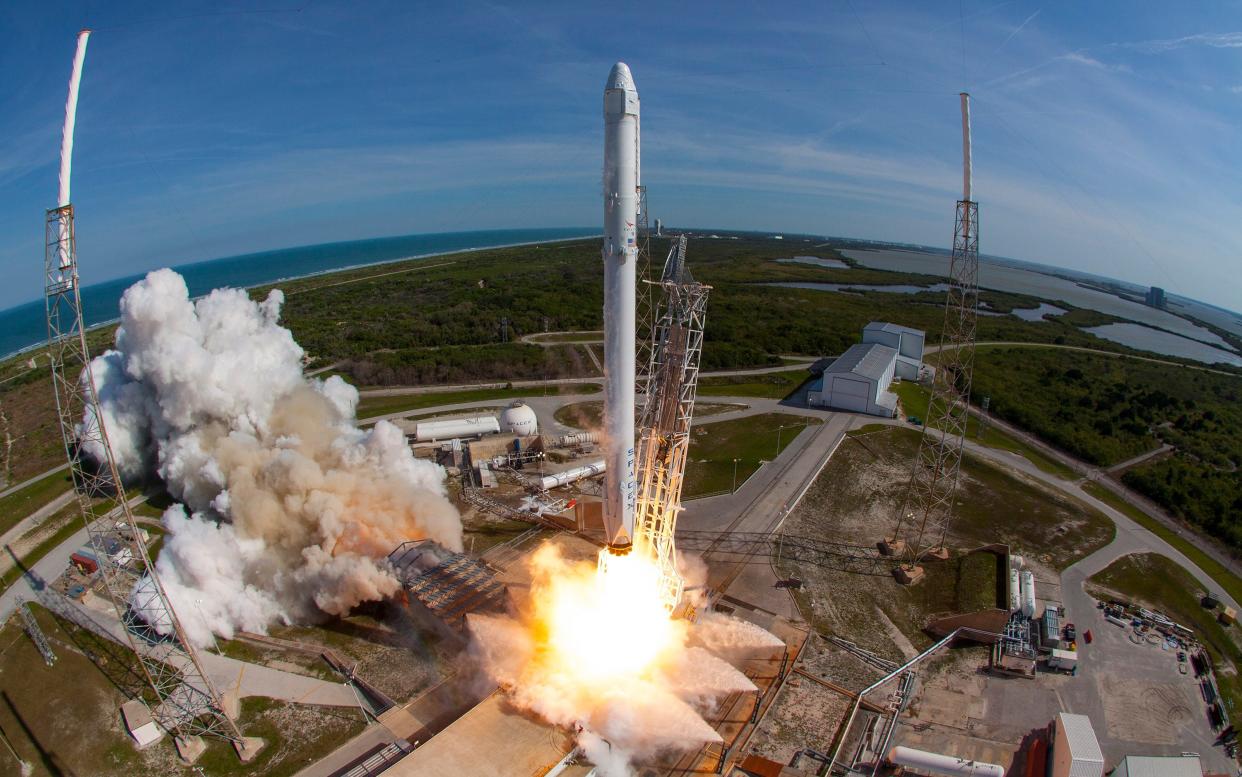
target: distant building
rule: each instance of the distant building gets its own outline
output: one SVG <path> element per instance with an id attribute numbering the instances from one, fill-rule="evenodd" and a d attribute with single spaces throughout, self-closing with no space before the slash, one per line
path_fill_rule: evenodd
<path id="1" fill-rule="evenodd" d="M 867 324 L 863 330 L 862 342 L 882 344 L 897 350 L 897 361 L 895 376 L 904 380 L 918 380 L 924 351 L 925 335 L 924 331 L 891 323 L 878 321 Z"/>
<path id="2" fill-rule="evenodd" d="M 1165 292 L 1163 288 L 1152 286 L 1148 291 L 1146 295 L 1146 304 L 1155 308 L 1162 309 L 1166 309 L 1166 301 Z"/>
<path id="3" fill-rule="evenodd" d="M 897 397 L 888 390 L 894 377 L 898 351 L 894 348 L 876 343 L 862 343 L 852 346 L 826 368 L 821 376 L 811 387 L 808 394 L 808 404 L 893 418 L 896 414 Z"/>
<path id="4" fill-rule="evenodd" d="M 852 346 L 836 359 L 822 369 L 822 374 L 811 387 L 808 394 L 808 404 L 887 417 L 896 416 L 897 397 L 888 390 L 894 378 L 917 380 L 921 372 L 925 335 L 923 331 L 885 322 L 870 322 L 863 330 L 862 343 Z"/>

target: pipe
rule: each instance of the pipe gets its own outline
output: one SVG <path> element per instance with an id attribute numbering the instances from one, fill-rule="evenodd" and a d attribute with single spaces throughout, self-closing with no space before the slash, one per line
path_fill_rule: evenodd
<path id="1" fill-rule="evenodd" d="M 604 266 L 605 378 L 604 422 L 606 462 L 604 518 L 605 539 L 611 551 L 627 553 L 632 544 L 637 490 L 635 440 L 635 316 L 637 245 L 637 217 L 640 157 L 639 97 L 628 65 L 618 61 L 611 70 L 604 90 L 604 237 L 602 253 Z"/>
<path id="2" fill-rule="evenodd" d="M 995 764 L 964 759 L 902 746 L 895 746 L 887 753 L 887 760 L 894 765 L 912 767 L 955 777 L 1004 777 L 1005 771 L 1003 767 Z"/>
<path id="3" fill-rule="evenodd" d="M 78 33 L 77 44 L 69 85 L 62 138 L 61 159 L 59 178 L 58 207 L 70 205 L 70 177 L 75 124 L 80 82 L 90 30 L 84 29 Z"/>
<path id="4" fill-rule="evenodd" d="M 558 473 L 545 476 L 540 479 L 540 488 L 544 491 L 571 483 L 584 478 L 607 472 L 607 465 L 605 460 L 600 460 L 586 465 L 574 468 Z"/>

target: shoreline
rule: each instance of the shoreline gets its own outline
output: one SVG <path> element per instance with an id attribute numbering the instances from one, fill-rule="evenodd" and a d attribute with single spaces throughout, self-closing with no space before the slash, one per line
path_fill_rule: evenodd
<path id="1" fill-rule="evenodd" d="M 601 238 L 602 232 L 580 236 L 480 246 L 444 252 L 418 254 L 372 262 L 366 262 L 298 275 L 287 276 L 247 286 L 217 286 L 216 288 L 240 288 L 247 291 L 272 285 L 341 273 L 372 267 L 380 267 L 405 262 L 416 261 L 476 252 Z M 5 362 L 46 346 L 48 342 L 44 340 L 0 356 L 0 362 Z M 86 333 L 118 323 L 119 317 L 98 322 L 85 328 Z M 236 258 L 231 256 L 180 266 L 186 268 Z M 0 312 L 1 315 L 24 305 L 36 303 L 40 300 L 36 299 L 12 307 Z M 205 298 L 210 292 L 190 298 L 194 300 Z M 139 275 L 139 280 L 148 273 L 160 268 L 154 268 Z M 102 281 L 98 285 L 114 281 Z M 169 268 L 180 273 L 178 268 Z"/>

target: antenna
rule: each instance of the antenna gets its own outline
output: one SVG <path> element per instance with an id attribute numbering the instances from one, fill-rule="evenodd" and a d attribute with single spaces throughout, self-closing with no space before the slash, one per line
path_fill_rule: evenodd
<path id="1" fill-rule="evenodd" d="M 80 32 L 70 81 L 62 146 L 58 206 L 47 211 L 45 226 L 45 281 L 49 360 L 60 426 L 79 508 L 98 559 L 100 577 L 141 675 L 149 685 L 152 713 L 159 725 L 176 736 L 188 753 L 202 752 L 193 738 L 205 735 L 231 740 L 243 760 L 252 758 L 263 743 L 243 737 L 234 720 L 225 712 L 220 696 L 204 670 L 196 651 L 186 637 L 160 580 L 127 499 L 104 424 L 86 340 L 77 263 L 73 204 L 69 201 L 71 160 L 77 99 L 89 30 Z M 137 572 L 123 565 L 126 554 L 137 560 Z M 87 461 L 85 451 L 99 451 L 103 461 Z"/>
<path id="2" fill-rule="evenodd" d="M 963 199 L 957 202 L 955 229 L 939 354 L 927 415 L 906 496 L 897 515 L 892 535 L 881 544 L 888 555 L 903 557 L 904 562 L 896 571 L 899 582 L 915 583 L 924 575 L 919 563 L 924 557 L 947 558 L 946 537 L 953 518 L 953 502 L 959 479 L 961 458 L 968 419 L 976 335 L 978 292 L 978 204 L 972 200 L 971 132 L 968 93 L 960 93 L 963 140 Z"/>

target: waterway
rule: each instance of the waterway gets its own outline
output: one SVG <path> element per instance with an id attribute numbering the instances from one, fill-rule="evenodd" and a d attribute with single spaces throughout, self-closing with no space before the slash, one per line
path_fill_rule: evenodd
<path id="1" fill-rule="evenodd" d="M 1129 347 L 1161 354 L 1184 357 L 1209 364 L 1222 363 L 1242 367 L 1242 356 L 1173 334 L 1134 323 L 1113 323 L 1096 327 L 1084 328 L 1085 331 L 1100 337 Z"/>

